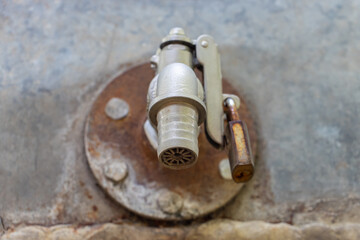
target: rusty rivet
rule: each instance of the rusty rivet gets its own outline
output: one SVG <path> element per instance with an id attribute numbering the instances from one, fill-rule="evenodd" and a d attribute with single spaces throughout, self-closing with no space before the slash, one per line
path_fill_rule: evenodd
<path id="1" fill-rule="evenodd" d="M 115 182 L 119 182 L 123 180 L 127 175 L 128 170 L 127 167 L 126 163 L 122 162 L 113 162 L 105 166 L 104 172 L 106 176 L 106 177 Z"/>
<path id="2" fill-rule="evenodd" d="M 115 98 L 115 97 L 109 100 L 105 108 L 105 113 L 106 113 L 108 117 L 112 118 L 114 120 L 118 120 L 123 118 L 127 116 L 129 111 L 129 105 L 123 100 L 119 98 Z"/>
<path id="3" fill-rule="evenodd" d="M 219 169 L 220 175 L 221 175 L 223 179 L 230 180 L 232 180 L 232 175 L 230 167 L 230 164 L 228 159 L 224 159 L 220 161 L 219 165 Z"/>
<path id="4" fill-rule="evenodd" d="M 183 198 L 178 194 L 173 192 L 167 191 L 165 191 L 160 194 L 158 199 L 157 201 L 160 208 L 164 213 L 173 214 L 178 213 L 181 209 L 183 206 Z"/>

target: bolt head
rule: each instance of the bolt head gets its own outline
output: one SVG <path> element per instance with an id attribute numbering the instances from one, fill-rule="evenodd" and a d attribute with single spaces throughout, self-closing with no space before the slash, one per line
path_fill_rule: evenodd
<path id="1" fill-rule="evenodd" d="M 124 180 L 127 175 L 128 169 L 126 163 L 122 162 L 111 162 L 111 163 L 106 165 L 104 169 L 104 173 L 106 177 L 115 182 L 119 182 L 123 180 Z"/>
<path id="2" fill-rule="evenodd" d="M 123 118 L 127 116 L 129 111 L 129 105 L 123 100 L 119 98 L 111 98 L 107 104 L 105 108 L 105 111 L 106 115 L 114 120 L 118 120 Z"/>
<path id="3" fill-rule="evenodd" d="M 206 42 L 205 40 L 201 42 L 201 46 L 204 48 L 207 48 L 209 44 L 207 40 Z"/>
<path id="4" fill-rule="evenodd" d="M 183 199 L 179 194 L 169 191 L 165 191 L 161 193 L 160 194 L 157 201 L 158 203 L 158 205 L 163 212 L 169 214 L 175 214 L 179 212 L 182 209 L 183 205 Z"/>

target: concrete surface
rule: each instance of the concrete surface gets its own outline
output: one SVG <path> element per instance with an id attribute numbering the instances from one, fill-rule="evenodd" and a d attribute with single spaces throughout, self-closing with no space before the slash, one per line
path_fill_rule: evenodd
<path id="1" fill-rule="evenodd" d="M 21 223 L 29 224 L 94 223 L 137 218 L 106 197 L 98 187 L 88 168 L 84 154 L 82 136 L 85 117 L 96 95 L 106 84 L 109 77 L 138 63 L 148 61 L 163 36 L 174 26 L 182 26 L 193 39 L 203 33 L 211 34 L 219 44 L 222 62 L 223 76 L 231 81 L 247 100 L 257 121 L 260 144 L 255 177 L 233 202 L 212 217 L 224 217 L 240 221 L 259 220 L 270 222 L 285 222 L 296 225 L 315 223 L 360 222 L 360 107 L 360 2 L 355 0 L 291 1 L 274 0 L 244 1 L 108 1 L 0 1 L 0 215 L 6 228 Z"/>

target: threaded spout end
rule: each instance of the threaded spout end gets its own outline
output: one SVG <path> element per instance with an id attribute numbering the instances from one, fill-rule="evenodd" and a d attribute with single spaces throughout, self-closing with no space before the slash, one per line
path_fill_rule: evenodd
<path id="1" fill-rule="evenodd" d="M 183 169 L 192 166 L 196 162 L 198 154 L 198 113 L 196 108 L 189 104 L 183 103 L 177 103 L 166 106 L 159 111 L 157 115 L 158 128 L 158 150 L 157 148 L 158 157 L 162 164 L 166 167 L 174 169 Z"/>

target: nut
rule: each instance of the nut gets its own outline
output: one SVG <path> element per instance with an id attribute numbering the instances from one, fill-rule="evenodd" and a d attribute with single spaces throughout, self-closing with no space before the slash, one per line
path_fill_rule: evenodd
<path id="1" fill-rule="evenodd" d="M 173 192 L 167 191 L 165 191 L 160 194 L 158 199 L 157 201 L 160 208 L 164 213 L 173 214 L 177 213 L 182 209 L 183 205 L 183 198 L 178 194 Z"/>
<path id="2" fill-rule="evenodd" d="M 127 116 L 129 111 L 129 105 L 123 100 L 119 98 L 111 98 L 108 102 L 105 108 L 105 113 L 106 113 L 108 117 L 112 118 L 114 120 L 118 120 L 123 118 Z"/>
<path id="3" fill-rule="evenodd" d="M 128 170 L 127 167 L 126 163 L 122 162 L 113 162 L 111 163 L 106 165 L 104 171 L 104 175 L 105 173 L 106 177 L 115 182 L 119 182 L 124 179 L 127 175 Z"/>

